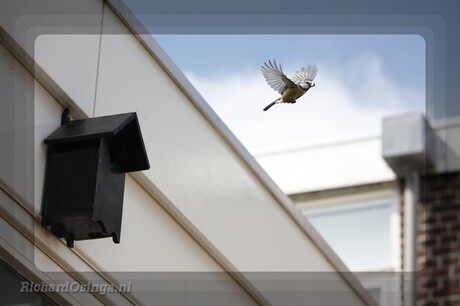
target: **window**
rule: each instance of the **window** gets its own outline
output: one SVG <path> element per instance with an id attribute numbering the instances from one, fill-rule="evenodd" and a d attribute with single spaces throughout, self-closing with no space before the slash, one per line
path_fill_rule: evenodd
<path id="1" fill-rule="evenodd" d="M 303 213 L 347 266 L 352 271 L 394 271 L 399 269 L 400 246 L 399 241 L 399 211 L 397 201 L 396 191 L 388 190 L 383 192 L 367 192 L 340 197 L 326 198 L 317 201 L 311 200 L 300 205 Z"/>
<path id="2" fill-rule="evenodd" d="M 304 214 L 351 271 L 353 271 L 362 284 L 377 301 L 379 305 L 388 306 L 400 305 L 400 277 L 398 272 L 400 268 L 400 222 L 398 193 L 396 187 L 369 191 L 365 185 L 358 192 L 349 190 L 337 193 L 331 192 L 321 192 L 317 195 L 302 196 L 296 195 L 293 199 Z"/>
<path id="3" fill-rule="evenodd" d="M 322 235 L 340 257 L 352 271 L 374 270 L 392 266 L 391 265 L 390 224 L 391 208 L 391 203 L 387 201 L 383 202 L 349 205 L 324 209 L 319 209 L 305 212 L 306 216 L 314 226 Z"/>

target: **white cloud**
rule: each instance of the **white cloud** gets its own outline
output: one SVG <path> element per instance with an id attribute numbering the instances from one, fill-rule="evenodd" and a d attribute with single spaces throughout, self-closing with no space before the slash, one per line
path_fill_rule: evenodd
<path id="1" fill-rule="evenodd" d="M 293 147 L 304 146 L 379 135 L 382 118 L 391 114 L 397 114 L 414 110 L 408 105 L 418 105 L 417 110 L 424 110 L 424 92 L 402 86 L 383 73 L 382 64 L 376 57 L 367 56 L 354 60 L 346 71 L 320 64 L 315 87 L 298 100 L 296 104 L 276 105 L 267 112 L 262 111 L 263 107 L 277 98 L 278 94 L 267 85 L 260 72 L 235 74 L 216 78 L 203 78 L 187 73 L 186 75 L 210 105 L 252 154 Z M 288 74 L 294 70 L 284 69 Z"/>

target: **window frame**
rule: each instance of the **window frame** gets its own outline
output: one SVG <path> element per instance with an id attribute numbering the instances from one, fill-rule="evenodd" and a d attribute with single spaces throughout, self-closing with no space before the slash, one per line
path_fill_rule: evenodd
<path id="1" fill-rule="evenodd" d="M 345 211 L 351 209 L 370 207 L 380 205 L 386 202 L 390 202 L 390 218 L 389 223 L 390 231 L 389 235 L 390 239 L 390 265 L 375 268 L 370 271 L 401 271 L 401 222 L 399 192 L 394 183 L 389 186 L 383 186 L 383 188 L 375 188 L 375 186 L 362 186 L 359 188 L 345 188 L 339 191 L 324 191 L 311 194 L 303 199 L 297 195 L 293 200 L 304 216 L 306 216 L 307 211 L 318 213 L 338 211 Z M 295 198 L 300 199 L 298 202 Z"/>

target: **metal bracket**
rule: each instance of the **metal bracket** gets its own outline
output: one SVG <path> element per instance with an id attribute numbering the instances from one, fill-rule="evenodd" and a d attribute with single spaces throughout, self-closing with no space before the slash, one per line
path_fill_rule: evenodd
<path id="1" fill-rule="evenodd" d="M 61 126 L 69 122 L 70 122 L 70 112 L 69 108 L 67 108 L 63 110 L 61 117 Z"/>

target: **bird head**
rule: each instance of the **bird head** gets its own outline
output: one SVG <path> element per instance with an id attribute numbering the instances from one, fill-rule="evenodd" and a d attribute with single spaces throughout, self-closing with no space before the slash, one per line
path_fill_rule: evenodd
<path id="1" fill-rule="evenodd" d="M 315 83 L 313 81 L 307 80 L 305 81 L 304 81 L 300 83 L 299 84 L 300 87 L 304 90 L 308 90 L 310 88 L 315 86 Z"/>

